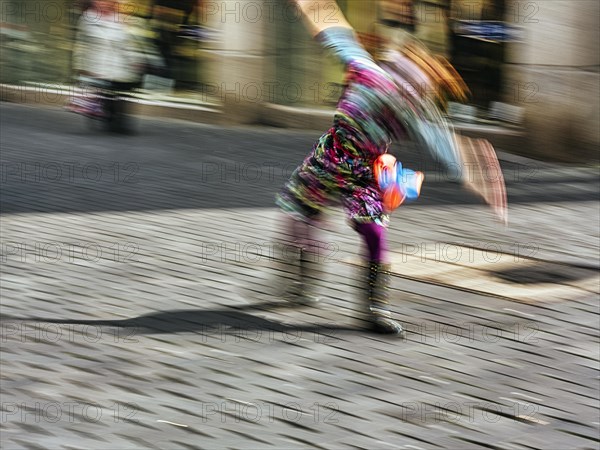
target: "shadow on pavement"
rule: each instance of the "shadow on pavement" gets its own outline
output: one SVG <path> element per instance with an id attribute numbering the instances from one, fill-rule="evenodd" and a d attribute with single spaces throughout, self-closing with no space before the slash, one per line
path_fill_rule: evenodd
<path id="1" fill-rule="evenodd" d="M 137 335 L 192 333 L 197 333 L 201 336 L 225 336 L 230 335 L 251 340 L 265 332 L 281 333 L 285 341 L 285 336 L 293 337 L 303 333 L 311 333 L 317 336 L 321 336 L 323 342 L 341 332 L 365 332 L 365 328 L 335 325 L 330 323 L 316 324 L 284 324 L 280 322 L 263 318 L 242 311 L 245 310 L 271 310 L 294 307 L 296 306 L 280 302 L 267 302 L 262 304 L 249 305 L 220 310 L 176 310 L 156 312 L 129 319 L 111 320 L 88 320 L 50 319 L 38 317 L 24 318 L 18 318 L 2 315 L 1 322 L 38 323 L 49 323 L 67 325 L 83 325 L 129 329 L 121 336 L 132 338 Z"/>

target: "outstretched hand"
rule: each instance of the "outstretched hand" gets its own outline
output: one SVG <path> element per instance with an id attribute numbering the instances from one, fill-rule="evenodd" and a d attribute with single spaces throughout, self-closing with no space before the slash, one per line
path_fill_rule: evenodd
<path id="1" fill-rule="evenodd" d="M 458 147 L 463 166 L 463 178 L 465 187 L 479 196 L 490 206 L 497 219 L 504 225 L 508 225 L 507 196 L 505 183 L 501 168 L 493 146 L 487 140 L 481 139 L 473 139 L 462 136 L 457 136 Z"/>

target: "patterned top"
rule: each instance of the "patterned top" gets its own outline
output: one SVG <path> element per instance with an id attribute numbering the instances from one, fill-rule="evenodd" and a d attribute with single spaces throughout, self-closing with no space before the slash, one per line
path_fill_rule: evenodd
<path id="1" fill-rule="evenodd" d="M 372 58 L 356 41 L 350 30 L 339 28 L 329 28 L 317 37 L 325 47 L 333 50 L 347 66 L 346 87 L 338 103 L 335 118 L 335 127 L 350 141 L 356 144 L 355 151 L 361 154 L 366 160 L 371 161 L 381 154 L 387 152 L 392 141 L 401 141 L 408 138 L 415 141 L 430 152 L 434 158 L 448 166 L 455 166 L 460 161 L 451 126 L 442 116 L 441 111 L 428 94 L 433 88 L 429 79 L 418 67 L 407 58 L 396 52 L 389 53 L 383 68 L 376 64 Z"/>
<path id="2" fill-rule="evenodd" d="M 387 152 L 392 141 L 408 137 L 419 142 L 438 159 L 448 164 L 457 162 L 454 141 L 450 129 L 442 118 L 438 109 L 429 98 L 427 90 L 433 88 L 426 75 L 415 65 L 399 54 L 389 55 L 383 68 L 376 64 L 368 53 L 356 41 L 351 29 L 335 27 L 324 30 L 317 37 L 326 48 L 333 49 L 345 64 L 347 69 L 346 86 L 338 103 L 333 126 L 318 139 L 311 152 L 293 174 L 277 197 L 277 204 L 286 212 L 302 220 L 315 224 L 330 200 L 340 200 L 350 220 L 355 223 L 366 223 L 373 222 L 385 226 L 389 223 L 389 215 L 383 204 L 382 195 L 373 173 L 373 163 L 378 156 Z"/>

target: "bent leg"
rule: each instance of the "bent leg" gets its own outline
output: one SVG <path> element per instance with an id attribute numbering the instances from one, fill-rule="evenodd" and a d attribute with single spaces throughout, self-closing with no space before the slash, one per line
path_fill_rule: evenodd
<path id="1" fill-rule="evenodd" d="M 289 180 L 277 197 L 277 203 L 285 214 L 282 221 L 283 229 L 278 239 L 279 246 L 282 250 L 276 261 L 287 271 L 295 275 L 295 281 L 291 286 L 287 286 L 287 294 L 291 290 L 294 297 L 294 301 L 302 304 L 313 303 L 317 300 L 314 294 L 315 281 L 320 278 L 319 257 L 321 243 L 315 238 L 314 225 L 319 219 L 332 193 L 336 187 L 335 177 L 327 171 L 320 160 L 315 157 L 315 152 L 322 150 L 330 141 L 330 137 L 327 132 L 320 139 L 309 156 L 305 160 L 294 172 Z"/>

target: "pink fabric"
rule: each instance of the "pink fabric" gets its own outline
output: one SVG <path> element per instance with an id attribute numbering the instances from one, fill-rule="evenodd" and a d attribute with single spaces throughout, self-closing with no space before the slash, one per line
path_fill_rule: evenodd
<path id="1" fill-rule="evenodd" d="M 356 223 L 355 226 L 356 231 L 360 234 L 367 247 L 368 253 L 369 261 L 382 264 L 388 262 L 386 261 L 387 255 L 386 240 L 385 236 L 386 228 L 373 222 L 368 223 Z"/>

